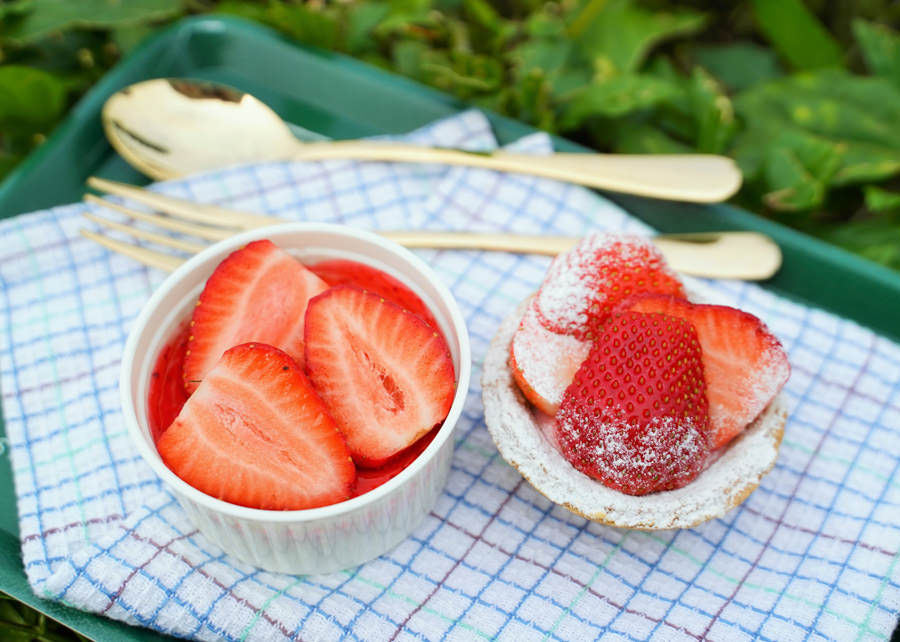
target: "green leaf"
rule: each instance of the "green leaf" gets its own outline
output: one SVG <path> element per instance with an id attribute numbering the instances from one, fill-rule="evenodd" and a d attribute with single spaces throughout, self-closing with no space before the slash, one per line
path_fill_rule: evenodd
<path id="1" fill-rule="evenodd" d="M 654 11 L 636 6 L 633 0 L 589 0 L 581 12 L 570 24 L 569 33 L 585 56 L 591 60 L 600 60 L 616 72 L 624 74 L 637 71 L 653 48 L 664 41 L 698 32 L 707 20 L 704 14 L 684 9 Z"/>
<path id="2" fill-rule="evenodd" d="M 564 130 L 577 128 L 586 118 L 599 116 L 609 118 L 618 117 L 655 106 L 680 91 L 676 85 L 668 81 L 646 75 L 633 74 L 610 78 L 588 87 L 576 95 L 567 105 L 560 123 L 560 128 Z"/>
<path id="3" fill-rule="evenodd" d="M 35 0 L 14 0 L 10 2 L 0 2 L 0 19 L 19 16 L 24 14 L 31 10 Z"/>
<path id="4" fill-rule="evenodd" d="M 403 75 L 413 78 L 420 78 L 422 61 L 428 51 L 428 47 L 423 42 L 412 40 L 402 40 L 395 43 L 392 49 L 392 60 L 397 72 Z"/>
<path id="5" fill-rule="evenodd" d="M 215 5 L 215 12 L 238 16 L 239 17 L 264 23 L 268 23 L 267 14 L 267 4 L 252 4 L 244 0 L 222 0 Z"/>
<path id="6" fill-rule="evenodd" d="M 517 118 L 533 124 L 542 130 L 551 132 L 555 131 L 555 113 L 552 107 L 551 87 L 543 71 L 536 68 L 518 82 L 512 93 L 513 108 Z"/>
<path id="7" fill-rule="evenodd" d="M 540 9 L 531 14 L 525 22 L 525 31 L 528 36 L 536 38 L 544 38 L 567 39 L 567 26 L 563 18 L 556 12 L 550 11 L 546 5 L 542 5 Z"/>
<path id="8" fill-rule="evenodd" d="M 723 152 L 735 133 L 737 126 L 733 105 L 714 78 L 699 66 L 694 71 L 689 82 L 688 95 L 690 109 L 697 127 L 695 141 L 695 149 L 700 152 L 717 154 Z"/>
<path id="9" fill-rule="evenodd" d="M 755 175 L 761 166 L 762 150 L 773 144 L 774 139 L 783 133 L 806 134 L 842 147 L 841 163 L 829 181 L 830 186 L 880 181 L 900 172 L 900 130 L 895 126 L 900 120 L 900 89 L 882 78 L 854 76 L 842 70 L 827 70 L 812 74 L 803 74 L 767 83 L 740 94 L 734 101 L 736 111 L 745 124 L 745 129 L 732 151 L 749 177 Z"/>
<path id="10" fill-rule="evenodd" d="M 296 5 L 273 1 L 269 4 L 266 15 L 267 21 L 288 35 L 301 42 L 326 49 L 335 49 L 338 36 L 338 25 L 335 17 L 326 13 L 322 10 L 314 9 L 304 5 Z"/>
<path id="11" fill-rule="evenodd" d="M 729 89 L 733 91 L 740 91 L 781 76 L 783 72 L 773 51 L 750 42 L 739 42 L 723 45 L 701 45 L 694 47 L 691 51 L 693 58 Z"/>
<path id="12" fill-rule="evenodd" d="M 828 67 L 843 66 L 843 57 L 841 47 L 801 0 L 752 0 L 758 28 L 783 59 L 796 70 L 810 70 Z"/>
<path id="13" fill-rule="evenodd" d="M 0 129 L 15 130 L 19 128 L 29 131 L 39 131 L 43 128 L 51 126 L 61 115 L 66 105 L 66 88 L 64 82 L 51 73 L 29 67 L 13 65 L 0 66 Z"/>
<path id="14" fill-rule="evenodd" d="M 371 2 L 362 2 L 352 7 L 347 18 L 345 41 L 348 52 L 354 55 L 359 55 L 364 52 L 370 52 L 376 49 L 375 40 L 373 34 L 378 24 L 387 16 L 389 9 L 385 4 Z"/>
<path id="15" fill-rule="evenodd" d="M 646 122 L 631 122 L 627 120 L 617 124 L 615 129 L 616 133 L 613 148 L 617 153 L 652 154 L 691 153 L 695 149 L 676 140 L 654 125 Z"/>
<path id="16" fill-rule="evenodd" d="M 821 206 L 824 202 L 829 182 L 839 166 L 844 149 L 841 145 L 807 134 L 788 131 L 773 139 L 765 157 L 764 171 L 767 186 L 770 191 L 763 197 L 766 204 L 776 210 L 783 211 L 793 211 L 806 210 Z"/>
<path id="17" fill-rule="evenodd" d="M 115 28 L 110 35 L 112 40 L 115 44 L 121 54 L 126 55 L 156 31 L 156 27 L 151 25 L 143 24 L 135 24 Z"/>
<path id="18" fill-rule="evenodd" d="M 502 65 L 496 60 L 488 56 L 458 50 L 450 52 L 449 57 L 444 58 L 447 62 L 436 56 L 429 60 L 423 61 L 421 69 L 428 75 L 428 82 L 442 88 L 454 91 L 458 96 L 466 98 L 479 93 L 498 90 L 502 86 L 504 79 L 504 73 Z"/>
<path id="19" fill-rule="evenodd" d="M 864 197 L 866 206 L 870 211 L 877 212 L 896 210 L 900 210 L 900 193 L 895 192 L 873 185 L 868 185 L 864 187 Z"/>
<path id="20" fill-rule="evenodd" d="M 435 26 L 435 16 L 432 12 L 431 2 L 427 0 L 391 0 L 386 3 L 389 8 L 389 13 L 377 26 L 375 32 L 378 37 L 387 37 L 399 34 L 408 36 L 414 34 L 417 27 L 422 26 L 429 28 Z"/>
<path id="21" fill-rule="evenodd" d="M 26 625 L 27 622 L 20 612 L 19 605 L 10 599 L 5 597 L 0 600 L 0 624 Z"/>
<path id="22" fill-rule="evenodd" d="M 540 38 L 526 41 L 509 52 L 508 58 L 519 77 L 525 77 L 535 69 L 540 70 L 547 75 L 552 75 L 562 71 L 569 61 L 573 51 L 572 43 L 566 40 L 560 39 Z"/>
<path id="23" fill-rule="evenodd" d="M 31 5 L 31 11 L 5 33 L 6 38 L 23 43 L 34 42 L 50 34 L 57 33 L 73 28 L 83 28 L 102 29 L 159 21 L 174 17 L 182 12 L 182 0 L 76 0 L 38 0 Z"/>
<path id="24" fill-rule="evenodd" d="M 820 224 L 812 231 L 829 243 L 835 244 L 875 262 L 894 269 L 900 269 L 900 214 L 879 214 L 862 219 L 830 225 Z"/>
<path id="25" fill-rule="evenodd" d="M 885 78 L 900 86 L 900 33 L 884 25 L 869 22 L 862 20 L 854 20 L 853 25 L 853 33 L 860 47 L 863 57 L 870 72 L 874 74 Z"/>
<path id="26" fill-rule="evenodd" d="M 505 22 L 501 16 L 487 0 L 462 0 L 462 5 L 466 15 L 472 23 L 476 24 L 490 31 L 495 32 L 503 28 Z"/>

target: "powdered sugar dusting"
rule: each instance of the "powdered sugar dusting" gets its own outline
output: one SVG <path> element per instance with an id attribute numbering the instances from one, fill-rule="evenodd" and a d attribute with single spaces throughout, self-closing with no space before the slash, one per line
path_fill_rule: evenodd
<path id="1" fill-rule="evenodd" d="M 586 236 L 573 248 L 557 256 L 551 264 L 537 297 L 537 309 L 544 325 L 559 332 L 569 334 L 578 333 L 587 326 L 591 309 L 605 304 L 613 292 L 618 292 L 624 285 L 623 273 L 636 274 L 649 269 L 664 275 L 677 282 L 677 276 L 666 264 L 662 256 L 648 238 L 597 232 Z"/>
<path id="2" fill-rule="evenodd" d="M 653 417 L 638 427 L 628 422 L 624 410 L 599 420 L 581 404 L 564 404 L 557 417 L 560 441 L 568 447 L 562 452 L 574 467 L 612 488 L 636 495 L 644 495 L 649 492 L 679 488 L 692 481 L 706 465 L 709 449 L 705 426 L 701 429 L 692 418 L 677 419 L 671 416 Z"/>
<path id="3" fill-rule="evenodd" d="M 510 373 L 508 359 L 512 337 L 527 306 L 526 301 L 502 323 L 486 356 L 482 380 L 483 396 L 487 427 L 504 459 L 516 468 L 534 487 L 551 500 L 589 519 L 620 527 L 650 529 L 689 528 L 707 520 L 722 516 L 745 499 L 774 464 L 781 439 L 786 413 L 783 398 L 777 396 L 745 432 L 715 456 L 715 460 L 692 482 L 681 488 L 635 497 L 615 491 L 581 473 L 570 465 L 551 442 L 556 427 L 552 418 L 541 416 L 523 398 Z"/>
<path id="4" fill-rule="evenodd" d="M 573 336 L 557 334 L 544 328 L 538 320 L 535 300 L 531 299 L 520 325 L 519 331 L 513 337 L 512 350 L 521 373 L 532 389 L 552 406 L 558 407 L 567 388 L 579 366 L 590 350 L 590 343 L 580 340 Z"/>

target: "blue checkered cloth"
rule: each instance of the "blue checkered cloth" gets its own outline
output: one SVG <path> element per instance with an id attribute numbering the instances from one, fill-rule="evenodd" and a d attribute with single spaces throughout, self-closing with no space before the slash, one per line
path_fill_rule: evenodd
<path id="1" fill-rule="evenodd" d="M 589 522 L 547 501 L 500 458 L 485 428 L 478 381 L 488 343 L 503 318 L 538 286 L 549 263 L 546 258 L 474 251 L 420 251 L 457 297 L 472 336 L 474 371 L 446 490 L 424 523 L 394 550 L 358 568 L 334 574 L 298 577 L 262 571 L 230 558 L 201 536 L 131 445 L 123 425 L 117 390 L 120 357 L 129 327 L 164 274 L 109 252 L 80 237 L 82 203 L 0 221 L 0 385 L 20 520 L 23 562 L 30 584 L 39 596 L 158 631 L 199 640 L 475 639 L 528 640 L 879 640 L 888 637 L 900 608 L 900 394 L 900 347 L 845 319 L 780 298 L 752 283 L 708 282 L 719 297 L 764 319 L 789 351 L 794 372 L 785 389 L 791 413 L 777 465 L 745 503 L 721 518 L 688 530 L 656 532 L 623 531 Z M 586 189 L 547 180 L 466 168 L 333 161 L 324 163 L 274 163 L 230 169 L 154 186 L 167 194 L 300 220 L 339 222 L 370 229 L 415 228 L 578 234 L 594 229 L 646 233 L 645 225 Z M 479 112 L 467 112 L 412 133 L 408 138 L 437 145 L 489 148 L 496 144 L 487 122 Z M 537 153 L 549 151 L 549 138 L 535 134 L 514 146 Z"/>

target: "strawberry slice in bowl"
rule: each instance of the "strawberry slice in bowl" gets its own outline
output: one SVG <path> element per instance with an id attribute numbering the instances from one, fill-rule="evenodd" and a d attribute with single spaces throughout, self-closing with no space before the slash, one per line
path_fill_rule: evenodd
<path id="1" fill-rule="evenodd" d="M 374 293 L 342 284 L 329 289 L 311 300 L 306 315 L 306 362 L 310 380 L 331 411 L 348 444 L 353 459 L 359 466 L 372 467 L 381 465 L 408 447 L 445 419 L 452 403 L 455 390 L 455 374 L 449 349 L 443 337 L 419 317 Z"/>
<path id="2" fill-rule="evenodd" d="M 439 327 L 431 312 L 422 300 L 407 286 L 384 271 L 362 263 L 340 259 L 330 259 L 311 264 L 307 267 L 329 286 L 344 285 L 353 285 L 373 292 L 416 314 L 434 328 Z"/>
<path id="3" fill-rule="evenodd" d="M 298 364 L 284 351 L 268 345 L 248 343 L 228 349 L 188 399 L 178 416 L 160 437 L 157 447 L 164 462 L 179 477 L 202 492 L 234 504 L 268 510 L 297 510 L 332 504 L 349 498 L 356 476 L 345 441 L 323 403 Z"/>
<path id="4" fill-rule="evenodd" d="M 283 349 L 303 366 L 303 345 L 304 315 L 309 299 L 327 288 L 327 284 L 285 251 L 267 239 L 252 242 L 232 253 L 216 267 L 200 295 L 192 315 L 190 336 L 184 364 L 185 389 L 191 394 L 225 351 L 233 346 L 248 342 L 266 343 Z"/>

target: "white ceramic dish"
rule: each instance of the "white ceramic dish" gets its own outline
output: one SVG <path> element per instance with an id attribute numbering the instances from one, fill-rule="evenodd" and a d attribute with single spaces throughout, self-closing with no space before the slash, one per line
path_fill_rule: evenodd
<path id="1" fill-rule="evenodd" d="M 405 539 L 431 509 L 446 484 L 453 447 L 452 434 L 464 404 L 469 385 L 471 362 L 469 340 L 464 320 L 452 295 L 427 265 L 407 249 L 371 233 L 339 225 L 308 223 L 288 223 L 243 233 L 211 246 L 185 263 L 160 286 L 142 310 L 129 335 L 122 361 L 120 392 L 126 426 L 142 456 L 174 494 L 198 529 L 211 541 L 239 559 L 268 570 L 306 574 L 330 572 L 353 567 L 386 552 Z M 457 389 L 449 414 L 433 441 L 413 463 L 392 479 L 369 492 L 340 503 L 313 509 L 289 511 L 260 510 L 231 504 L 206 495 L 183 481 L 165 466 L 155 447 L 147 419 L 147 400 L 152 369 L 161 350 L 184 320 L 188 319 L 197 297 L 216 266 L 231 252 L 253 240 L 267 238 L 305 262 L 336 258 L 356 260 L 387 272 L 414 290 L 432 311 L 448 341 L 456 373 Z"/>

